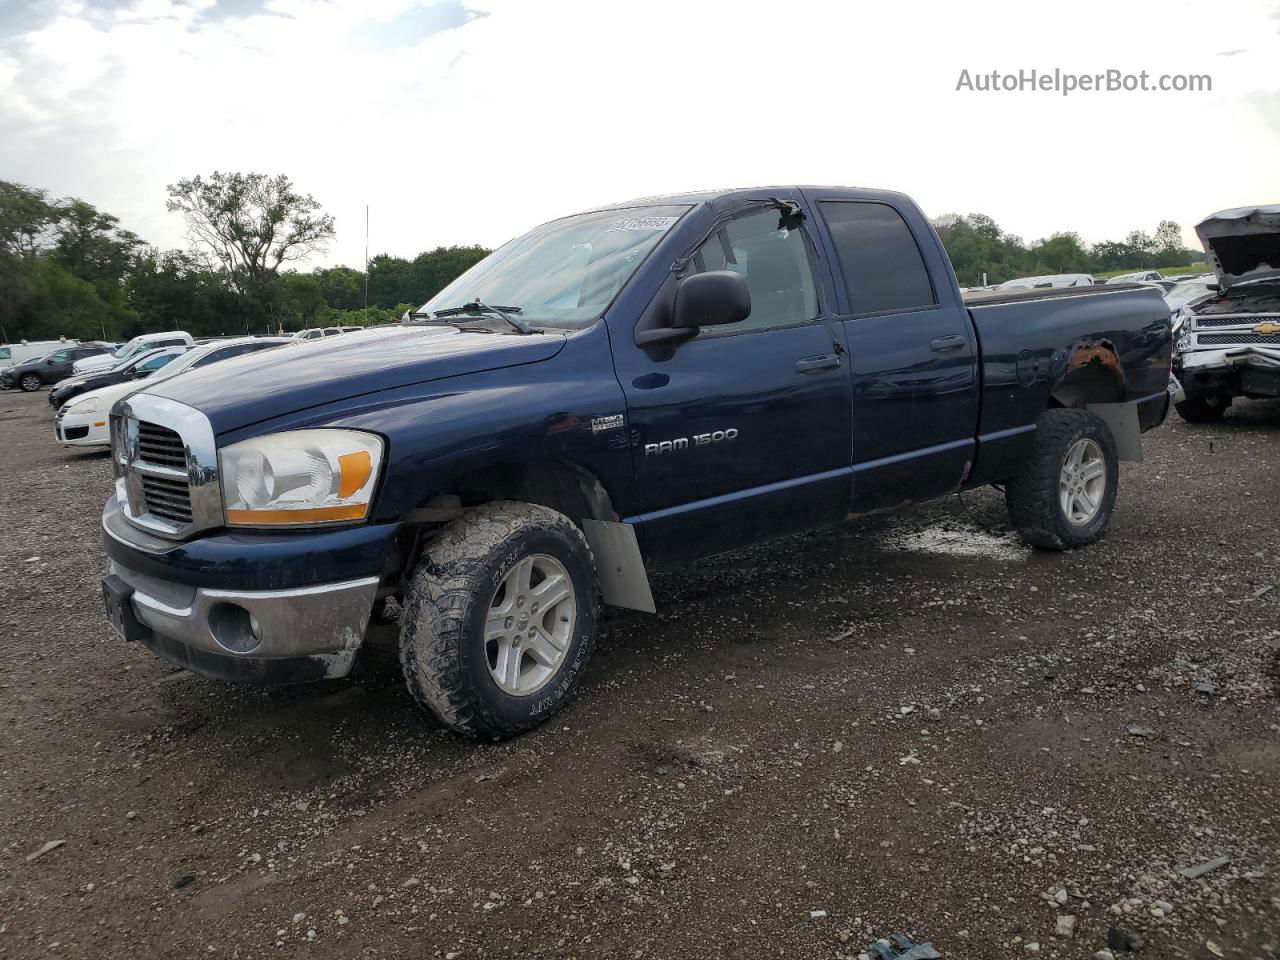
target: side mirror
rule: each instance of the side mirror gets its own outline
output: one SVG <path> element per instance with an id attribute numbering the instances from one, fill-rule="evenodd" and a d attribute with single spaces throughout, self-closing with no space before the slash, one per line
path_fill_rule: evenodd
<path id="1" fill-rule="evenodd" d="M 1220 291 L 1220 284 L 1216 283 L 1206 283 L 1206 289 L 1212 292 L 1216 292 Z"/>
<path id="2" fill-rule="evenodd" d="M 672 313 L 672 325 L 639 332 L 634 340 L 641 346 L 689 338 L 696 335 L 701 327 L 736 323 L 747 318 L 751 311 L 751 297 L 745 277 L 733 271 L 713 271 L 692 275 L 682 280 L 676 291 Z"/>

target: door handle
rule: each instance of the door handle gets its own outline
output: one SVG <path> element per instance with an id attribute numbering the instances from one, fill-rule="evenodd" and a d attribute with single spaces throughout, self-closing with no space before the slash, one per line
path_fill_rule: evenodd
<path id="1" fill-rule="evenodd" d="M 960 335 L 952 335 L 935 338 L 930 341 L 930 349 L 935 352 L 946 352 L 954 350 L 961 349 L 966 346 L 966 339 Z"/>
<path id="2" fill-rule="evenodd" d="M 833 354 L 804 358 L 797 361 L 794 366 L 797 373 L 804 374 L 839 368 L 841 364 L 840 356 Z"/>

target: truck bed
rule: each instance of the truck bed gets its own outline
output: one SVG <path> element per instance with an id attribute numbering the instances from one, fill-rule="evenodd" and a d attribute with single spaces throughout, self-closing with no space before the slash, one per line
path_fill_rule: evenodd
<path id="1" fill-rule="evenodd" d="M 1040 412 L 1052 405 L 1078 406 L 1086 396 L 1089 402 L 1137 402 L 1142 429 L 1149 429 L 1163 420 L 1172 345 L 1169 311 L 1158 289 L 1141 283 L 1080 287 L 992 291 L 963 295 L 978 339 L 981 362 L 981 396 L 978 433 L 979 447 L 970 482 L 993 482 L 1027 455 L 1031 434 Z"/>

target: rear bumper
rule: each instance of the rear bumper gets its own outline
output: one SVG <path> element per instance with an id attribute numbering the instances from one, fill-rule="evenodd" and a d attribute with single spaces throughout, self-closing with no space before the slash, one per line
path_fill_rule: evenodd
<path id="1" fill-rule="evenodd" d="M 108 576 L 128 590 L 127 603 L 138 628 L 133 637 L 166 659 L 195 672 L 221 679 L 277 684 L 346 676 L 363 642 L 384 575 L 399 563 L 398 525 L 369 526 L 343 530 L 288 534 L 224 533 L 182 543 L 161 540 L 127 524 L 114 497 L 103 513 L 103 541 L 108 557 Z"/>

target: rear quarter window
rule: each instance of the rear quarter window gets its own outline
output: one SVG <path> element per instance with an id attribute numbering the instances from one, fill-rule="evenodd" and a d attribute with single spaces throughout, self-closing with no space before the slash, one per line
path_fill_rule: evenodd
<path id="1" fill-rule="evenodd" d="M 869 201 L 822 201 L 819 206 L 832 238 L 843 276 L 852 315 L 911 310 L 935 306 L 937 301 L 932 282 L 919 248 L 904 219 L 894 208 L 885 203 Z"/>

